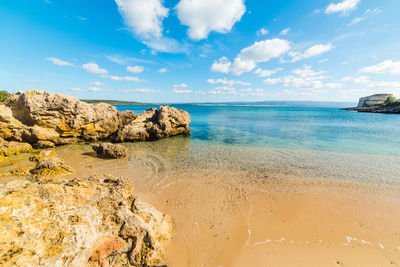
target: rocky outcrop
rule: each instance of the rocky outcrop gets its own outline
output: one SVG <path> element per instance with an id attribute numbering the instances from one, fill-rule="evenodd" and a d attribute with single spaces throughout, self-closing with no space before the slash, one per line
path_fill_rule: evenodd
<path id="1" fill-rule="evenodd" d="M 147 204 L 136 198 L 133 194 L 133 187 L 127 179 L 104 176 L 100 177 L 65 179 L 59 178 L 38 183 L 25 180 L 16 180 L 0 185 L 0 202 L 2 206 L 0 210 L 1 225 L 0 234 L 0 265 L 13 266 L 160 266 L 164 260 L 163 241 L 171 238 L 171 223 L 169 217 Z"/>
<path id="2" fill-rule="evenodd" d="M 186 111 L 180 110 L 173 107 L 161 106 L 159 110 L 153 108 L 149 109 L 141 114 L 134 120 L 120 129 L 117 134 L 115 140 L 119 142 L 145 140 L 150 140 L 159 139 L 190 132 L 189 122 L 190 124 L 190 116 Z"/>
<path id="3" fill-rule="evenodd" d="M 31 145 L 27 143 L 11 141 L 11 142 L 6 141 L 0 137 L 0 156 L 7 156 L 14 155 L 31 151 L 32 150 L 32 146 Z"/>
<path id="4" fill-rule="evenodd" d="M 125 157 L 127 152 L 126 148 L 121 145 L 117 144 L 107 143 L 100 143 L 93 146 L 92 147 L 96 152 L 98 157 L 103 158 L 112 159 L 116 159 Z"/>
<path id="5" fill-rule="evenodd" d="M 389 105 L 387 106 L 382 105 L 378 106 L 365 107 L 357 108 L 347 108 L 346 110 L 362 112 L 377 113 L 397 114 L 400 114 L 400 105 Z"/>
<path id="6" fill-rule="evenodd" d="M 166 106 L 159 109 L 150 109 L 138 116 L 132 111 L 118 112 L 115 107 L 104 103 L 89 104 L 67 95 L 34 90 L 34 91 L 21 92 L 13 94 L 4 104 L 0 104 L 0 136 L 6 140 L 11 141 L 27 142 L 37 148 L 46 148 L 76 142 L 80 140 L 89 141 L 105 140 L 122 142 L 127 141 L 136 141 L 156 139 L 189 132 L 189 126 L 190 118 L 187 112 Z"/>
<path id="7" fill-rule="evenodd" d="M 37 181 L 41 180 L 50 176 L 54 176 L 73 173 L 73 169 L 66 165 L 65 166 L 65 162 L 61 159 L 56 157 L 51 157 L 49 158 L 45 158 L 37 163 L 35 167 L 30 173 L 34 174 L 33 180 Z"/>

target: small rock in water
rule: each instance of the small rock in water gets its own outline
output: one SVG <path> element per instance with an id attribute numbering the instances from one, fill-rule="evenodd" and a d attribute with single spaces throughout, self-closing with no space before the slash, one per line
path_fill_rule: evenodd
<path id="1" fill-rule="evenodd" d="M 92 147 L 96 152 L 98 157 L 103 158 L 113 159 L 117 159 L 125 157 L 127 152 L 126 148 L 121 145 L 117 144 L 107 143 L 101 143 L 97 144 Z"/>
<path id="2" fill-rule="evenodd" d="M 38 162 L 35 167 L 31 172 L 36 175 L 34 179 L 36 181 L 41 180 L 42 177 L 53 176 L 71 173 L 74 171 L 68 166 L 66 166 L 63 160 L 58 158 L 53 157 L 51 158 L 46 158 Z"/>

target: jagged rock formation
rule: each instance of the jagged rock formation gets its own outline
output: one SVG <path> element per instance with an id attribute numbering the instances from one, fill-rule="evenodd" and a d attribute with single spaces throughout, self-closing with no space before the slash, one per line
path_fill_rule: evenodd
<path id="1" fill-rule="evenodd" d="M 122 158 L 126 156 L 126 152 L 127 152 L 126 148 L 121 145 L 117 144 L 107 143 L 100 143 L 93 146 L 92 147 L 96 152 L 98 157 L 102 158 L 115 159 Z"/>
<path id="2" fill-rule="evenodd" d="M 153 108 L 149 109 L 141 114 L 134 120 L 120 128 L 116 136 L 115 140 L 121 142 L 127 141 L 148 140 L 159 139 L 190 132 L 189 122 L 190 124 L 190 115 L 185 111 L 176 109 L 176 108 L 165 106 L 161 106 L 159 110 Z"/>
<path id="3" fill-rule="evenodd" d="M 190 117 L 188 112 L 167 107 L 160 107 L 161 110 L 151 109 L 138 116 L 131 111 L 118 112 L 115 107 L 104 103 L 89 104 L 67 95 L 34 90 L 23 93 L 14 93 L 5 103 L 0 105 L 0 136 L 6 140 L 11 141 L 27 142 L 38 148 L 44 148 L 71 143 L 81 140 L 89 141 L 106 140 L 123 142 L 124 141 L 135 141 L 165 138 L 170 136 L 189 132 Z"/>
<path id="4" fill-rule="evenodd" d="M 133 187 L 127 179 L 104 176 L 81 179 L 77 178 L 46 180 L 39 183 L 25 180 L 16 180 L 0 185 L 0 202 L 2 206 L 0 213 L 2 227 L 0 229 L 0 265 L 13 266 L 157 266 L 163 264 L 164 256 L 162 242 L 171 238 L 171 223 L 169 217 L 133 196 Z"/>
<path id="5" fill-rule="evenodd" d="M 33 180 L 37 181 L 41 180 L 46 177 L 60 175 L 72 173 L 74 171 L 69 166 L 65 165 L 65 163 L 62 159 L 55 157 L 49 157 L 39 161 L 31 172 L 34 176 Z"/>

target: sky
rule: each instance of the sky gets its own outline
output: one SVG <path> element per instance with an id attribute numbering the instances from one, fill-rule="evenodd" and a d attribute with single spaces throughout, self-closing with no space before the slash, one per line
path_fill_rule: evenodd
<path id="1" fill-rule="evenodd" d="M 37 89 L 72 95 L 82 99 L 107 99 L 165 103 L 200 102 L 296 100 L 332 101 L 357 101 L 359 97 L 377 93 L 393 93 L 400 98 L 400 0 L 310 0 L 304 1 L 284 0 L 167 0 L 0 0 L 0 89 L 11 92 Z"/>

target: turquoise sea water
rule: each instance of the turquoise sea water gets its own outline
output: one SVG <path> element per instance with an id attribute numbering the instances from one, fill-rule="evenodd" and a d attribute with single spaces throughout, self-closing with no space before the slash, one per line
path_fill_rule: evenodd
<path id="1" fill-rule="evenodd" d="M 360 113 L 333 108 L 303 107 L 271 107 L 249 106 L 206 106 L 184 105 L 173 105 L 177 108 L 188 111 L 192 120 L 190 125 L 192 129 L 190 138 L 192 142 L 201 142 L 205 144 L 216 144 L 264 148 L 281 148 L 299 150 L 309 150 L 381 155 L 400 156 L 400 115 L 388 114 Z M 117 110 L 132 110 L 139 114 L 151 106 L 119 105 Z"/>

